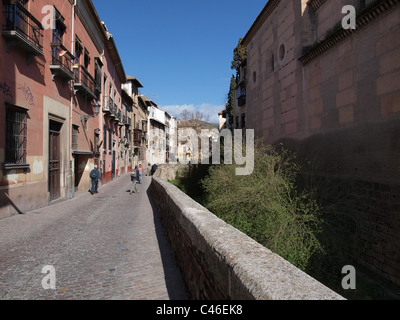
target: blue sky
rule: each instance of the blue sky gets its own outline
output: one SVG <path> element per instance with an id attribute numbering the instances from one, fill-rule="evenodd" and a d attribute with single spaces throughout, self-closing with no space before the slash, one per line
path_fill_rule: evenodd
<path id="1" fill-rule="evenodd" d="M 192 112 L 199 110 L 210 117 L 210 122 L 218 122 L 218 112 L 223 109 L 229 88 L 230 78 L 234 72 L 230 67 L 234 50 L 240 37 L 244 36 L 268 0 L 204 0 L 200 1 L 186 0 L 154 0 L 150 1 L 126 0 L 93 0 L 101 20 L 105 22 L 109 30 L 113 35 L 127 75 L 136 76 L 144 86 L 141 93 L 154 100 L 160 108 L 175 116 L 179 116 L 181 110 L 185 108 Z"/>

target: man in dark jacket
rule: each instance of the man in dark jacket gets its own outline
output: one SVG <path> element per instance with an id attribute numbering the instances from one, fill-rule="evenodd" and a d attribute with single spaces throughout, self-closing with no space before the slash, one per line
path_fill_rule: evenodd
<path id="1" fill-rule="evenodd" d="M 155 171 L 156 172 L 158 168 L 159 167 L 155 164 L 154 163 L 151 169 L 151 175 L 154 175 Z"/>
<path id="2" fill-rule="evenodd" d="M 99 170 L 97 165 L 95 165 L 93 170 L 90 172 L 91 184 L 92 186 L 90 191 L 92 195 L 98 193 L 98 182 L 101 181 L 101 174 Z"/>

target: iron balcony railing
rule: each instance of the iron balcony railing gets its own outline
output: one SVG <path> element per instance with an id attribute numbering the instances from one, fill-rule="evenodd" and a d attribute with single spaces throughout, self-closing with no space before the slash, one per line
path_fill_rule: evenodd
<path id="1" fill-rule="evenodd" d="M 12 37 L 17 37 L 21 40 L 26 41 L 29 46 L 38 53 L 43 55 L 43 26 L 23 5 L 18 2 L 12 4 L 6 4 L 5 18 L 5 24 L 2 29 L 2 35 Z"/>
<path id="2" fill-rule="evenodd" d="M 110 98 L 109 101 L 109 109 L 111 113 L 111 114 L 115 114 L 115 107 L 114 107 L 115 105 L 113 99 Z"/>
<path id="3" fill-rule="evenodd" d="M 103 100 L 103 112 L 109 112 L 108 98 L 106 95 Z"/>
<path id="4" fill-rule="evenodd" d="M 120 109 L 117 109 L 116 114 L 116 120 L 118 121 L 120 126 L 123 126 L 124 125 L 123 120 L 123 118 L 122 113 Z"/>
<path id="5" fill-rule="evenodd" d="M 52 59 L 51 68 L 53 69 L 57 68 L 62 70 L 65 76 L 73 80 L 74 76 L 72 69 L 72 62 L 74 59 L 74 57 L 61 43 L 55 42 L 51 44 L 52 55 Z"/>
<path id="6" fill-rule="evenodd" d="M 109 98 L 108 103 L 108 108 L 111 113 L 114 113 L 114 102 L 112 98 Z"/>
<path id="7" fill-rule="evenodd" d="M 114 103 L 113 112 L 115 119 L 116 121 L 118 118 L 118 110 L 119 112 L 117 104 Z"/>
<path id="8" fill-rule="evenodd" d="M 79 65 L 77 69 L 75 71 L 75 83 L 74 85 L 77 90 L 81 90 L 88 94 L 91 98 L 95 99 L 96 98 L 95 89 L 95 82 L 93 78 L 89 73 L 84 66 L 80 65 Z"/>

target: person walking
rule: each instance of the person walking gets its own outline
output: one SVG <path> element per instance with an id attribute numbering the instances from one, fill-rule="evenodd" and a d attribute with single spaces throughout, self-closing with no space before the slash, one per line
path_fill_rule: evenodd
<path id="1" fill-rule="evenodd" d="M 142 184 L 142 181 L 144 173 L 144 167 L 143 169 L 142 164 L 139 164 L 138 169 L 139 174 L 138 179 L 139 177 L 139 184 Z"/>
<path id="2" fill-rule="evenodd" d="M 133 171 L 132 170 L 131 176 L 132 186 L 130 191 L 130 195 L 132 195 L 133 191 L 135 191 L 135 193 L 139 193 L 139 192 L 136 185 L 138 180 L 139 174 L 137 166 L 136 165 Z"/>
<path id="3" fill-rule="evenodd" d="M 101 182 L 101 174 L 99 170 L 97 165 L 95 165 L 93 170 L 90 173 L 91 183 L 91 187 L 90 192 L 92 195 L 97 194 L 98 194 L 98 184 L 100 180 Z"/>

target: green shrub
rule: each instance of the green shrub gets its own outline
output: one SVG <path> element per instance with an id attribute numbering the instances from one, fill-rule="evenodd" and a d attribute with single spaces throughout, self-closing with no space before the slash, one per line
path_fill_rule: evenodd
<path id="1" fill-rule="evenodd" d="M 283 149 L 278 152 L 274 147 L 258 144 L 255 151 L 255 165 L 253 174 L 246 176 L 236 176 L 235 171 L 236 165 L 214 165 L 209 170 L 209 175 L 201 182 L 206 194 L 205 206 L 216 215 L 304 271 L 307 267 L 310 257 L 317 252 L 322 252 L 322 248 L 316 236 L 320 230 L 321 220 L 318 206 L 311 193 L 296 188 L 296 181 L 300 168 L 296 163 L 294 154 Z"/>

